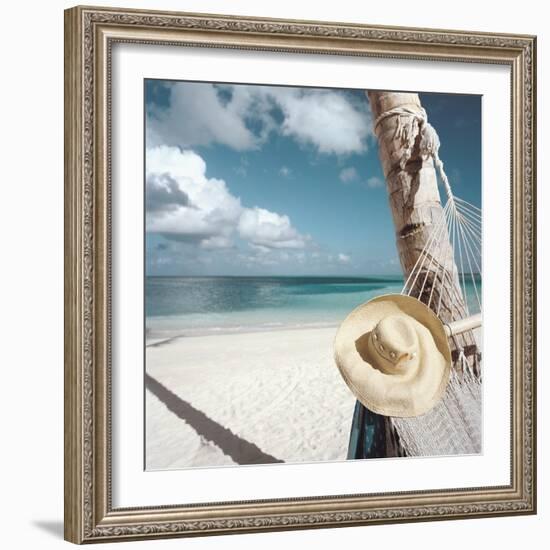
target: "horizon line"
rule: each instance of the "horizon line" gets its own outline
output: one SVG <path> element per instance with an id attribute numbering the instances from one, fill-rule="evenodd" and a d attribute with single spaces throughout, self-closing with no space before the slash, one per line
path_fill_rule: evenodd
<path id="1" fill-rule="evenodd" d="M 154 278 L 168 278 L 172 277 L 189 278 L 205 277 L 232 278 L 246 277 L 255 278 L 268 278 L 272 277 L 285 278 L 283 277 L 290 278 L 304 277 L 313 278 L 340 278 L 357 279 L 383 277 L 396 277 L 403 278 L 403 274 L 397 274 L 387 273 L 385 274 L 351 275 L 338 275 L 334 274 L 326 275 L 299 274 L 293 275 L 267 274 L 255 275 L 245 275 L 247 274 L 239 275 L 214 275 L 200 274 L 192 275 L 188 274 L 184 275 L 176 274 L 155 275 L 145 274 L 145 277 Z"/>

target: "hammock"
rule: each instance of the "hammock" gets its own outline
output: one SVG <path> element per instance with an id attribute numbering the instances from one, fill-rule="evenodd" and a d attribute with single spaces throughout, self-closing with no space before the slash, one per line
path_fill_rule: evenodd
<path id="1" fill-rule="evenodd" d="M 482 313 L 481 288 L 481 258 L 482 218 L 480 209 L 454 194 L 439 155 L 440 142 L 436 130 L 428 123 L 425 109 L 414 110 L 400 107 L 383 112 L 375 121 L 374 127 L 390 116 L 396 119 L 394 139 L 401 141 L 403 154 L 399 161 L 402 170 L 411 157 L 416 143 L 423 158 L 431 157 L 445 191 L 446 199 L 442 215 L 433 225 L 431 233 L 407 278 L 401 293 L 418 298 L 434 311 L 448 327 L 449 340 L 452 349 L 453 367 L 450 381 L 443 399 L 428 413 L 414 418 L 388 418 L 384 433 L 391 444 L 386 447 L 386 456 L 425 456 L 481 453 L 481 405 L 482 401 L 481 332 L 470 329 Z M 349 459 L 380 456 L 380 450 L 375 454 L 366 454 L 357 442 L 366 440 L 361 431 L 371 430 L 374 423 L 370 410 L 366 416 L 359 402 L 355 411 L 348 455 Z M 442 311 L 443 304 L 453 304 L 449 307 Z M 371 423 L 365 423 L 363 418 L 371 418 Z M 388 431 L 393 432 L 393 437 L 388 438 Z"/>

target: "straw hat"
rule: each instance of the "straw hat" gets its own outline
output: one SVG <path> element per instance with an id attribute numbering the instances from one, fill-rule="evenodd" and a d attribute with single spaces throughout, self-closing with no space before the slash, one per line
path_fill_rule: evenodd
<path id="1" fill-rule="evenodd" d="M 335 339 L 335 361 L 345 381 L 358 400 L 370 410 L 386 416 L 409 417 L 421 415 L 431 409 L 442 397 L 450 377 L 451 355 L 443 324 L 431 309 L 415 298 L 397 294 L 378 296 L 353 310 L 340 326 Z"/>

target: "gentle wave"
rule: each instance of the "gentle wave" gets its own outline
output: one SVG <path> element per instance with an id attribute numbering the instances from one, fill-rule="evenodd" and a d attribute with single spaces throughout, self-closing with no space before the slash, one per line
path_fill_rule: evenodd
<path id="1" fill-rule="evenodd" d="M 338 326 L 352 309 L 376 296 L 402 291 L 403 279 L 395 277 L 167 277 L 146 279 L 146 335 L 148 340 L 206 334 L 215 334 L 331 326 Z M 475 293 L 468 286 L 467 296 L 471 312 L 477 311 Z"/>

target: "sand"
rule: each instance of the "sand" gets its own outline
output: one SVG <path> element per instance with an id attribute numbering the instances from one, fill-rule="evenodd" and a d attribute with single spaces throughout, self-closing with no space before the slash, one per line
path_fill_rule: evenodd
<path id="1" fill-rule="evenodd" d="M 146 467 L 151 470 L 279 462 L 307 462 L 345 459 L 355 399 L 342 380 L 332 358 L 332 346 L 336 328 L 323 328 L 187 337 L 155 342 L 146 349 Z"/>

